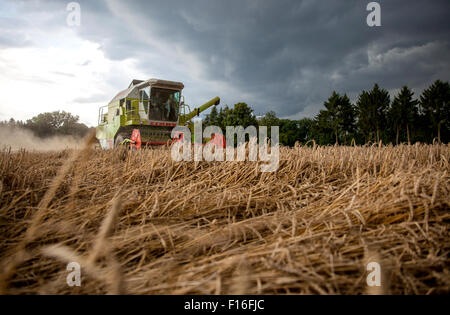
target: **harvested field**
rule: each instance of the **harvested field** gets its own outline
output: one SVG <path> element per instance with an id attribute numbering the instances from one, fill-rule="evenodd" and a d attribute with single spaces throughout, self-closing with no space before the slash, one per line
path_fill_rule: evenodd
<path id="1" fill-rule="evenodd" d="M 280 164 L 277 173 L 260 173 L 255 162 L 172 162 L 169 151 L 162 149 L 134 151 L 102 151 L 90 148 L 53 152 L 1 151 L 0 158 L 1 195 L 0 200 L 0 233 L 1 291 L 10 294 L 88 294 L 99 293 L 168 294 L 448 294 L 450 290 L 449 258 L 450 180 L 449 171 L 450 145 L 417 145 L 346 147 L 310 147 L 280 148 Z M 369 287 L 366 282 L 368 261 L 381 264 L 382 287 Z M 81 265 L 82 282 L 80 287 L 66 285 L 67 263 L 75 261 Z"/>

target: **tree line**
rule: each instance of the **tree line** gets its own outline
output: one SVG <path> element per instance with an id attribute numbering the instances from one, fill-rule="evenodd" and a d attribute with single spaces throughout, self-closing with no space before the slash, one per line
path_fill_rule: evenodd
<path id="1" fill-rule="evenodd" d="M 32 131 L 37 136 L 43 138 L 60 135 L 68 135 L 78 137 L 82 137 L 86 135 L 90 128 L 84 124 L 79 122 L 79 117 L 64 111 L 56 111 L 50 112 L 42 113 L 26 121 L 17 121 L 12 118 L 8 121 L 0 121 L 0 127 L 4 126 L 12 128 L 21 128 Z"/>
<path id="2" fill-rule="evenodd" d="M 335 91 L 324 103 L 324 108 L 313 118 L 305 118 L 298 120 L 282 119 L 277 117 L 274 111 L 270 111 L 263 116 L 258 118 L 253 114 L 253 109 L 245 103 L 241 102 L 236 104 L 231 108 L 226 105 L 218 110 L 215 106 L 203 121 L 203 126 L 214 125 L 219 127 L 225 132 L 227 126 L 267 126 L 270 138 L 270 126 L 279 126 L 280 144 L 292 146 L 297 142 L 305 143 L 313 141 L 321 145 L 338 144 L 349 145 L 353 143 L 362 144 L 373 142 L 393 143 L 393 144 L 418 142 L 429 143 L 435 141 L 448 143 L 450 139 L 450 83 L 437 80 L 421 93 L 416 99 L 412 90 L 404 85 L 391 102 L 389 92 L 375 84 L 371 90 L 360 93 L 354 105 L 346 94 L 341 95 Z M 30 130 L 40 137 L 47 137 L 59 135 L 83 136 L 91 129 L 79 121 L 79 117 L 64 111 L 55 111 L 40 114 L 26 121 L 16 121 L 12 118 L 8 121 L 1 121 L 0 126 L 18 127 Z"/>
<path id="3" fill-rule="evenodd" d="M 304 118 L 299 120 L 279 119 L 273 110 L 265 114 L 262 118 L 258 119 L 253 115 L 253 110 L 245 103 L 236 103 L 232 109 L 226 106 L 218 110 L 214 107 L 204 120 L 204 126 L 215 125 L 225 131 L 225 126 L 235 126 L 240 125 L 244 127 L 252 125 L 267 126 L 270 133 L 270 126 L 279 126 L 280 144 L 292 146 L 297 142 L 305 143 L 313 140 L 319 145 L 340 144 L 349 145 L 353 143 L 362 144 L 373 142 L 394 143 L 392 144 L 423 142 L 428 143 L 435 141 L 448 143 L 450 139 L 450 83 L 437 80 L 431 85 L 416 99 L 412 90 L 404 85 L 391 102 L 389 92 L 375 84 L 371 90 L 360 93 L 355 104 L 352 103 L 346 94 L 342 95 L 334 91 L 324 104 L 324 108 L 313 118 Z"/>

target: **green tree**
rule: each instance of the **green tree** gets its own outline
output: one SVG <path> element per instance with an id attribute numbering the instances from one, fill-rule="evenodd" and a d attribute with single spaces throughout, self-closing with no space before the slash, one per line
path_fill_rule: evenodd
<path id="1" fill-rule="evenodd" d="M 327 145 L 332 143 L 335 141 L 334 134 L 335 131 L 331 122 L 331 118 L 330 114 L 328 110 L 320 110 L 319 114 L 315 117 L 314 122 L 312 127 L 312 131 L 315 140 L 318 144 L 323 145 Z"/>
<path id="2" fill-rule="evenodd" d="M 274 126 L 280 126 L 280 119 L 277 117 L 275 112 L 273 111 L 268 111 L 258 122 L 259 126 L 266 126 L 267 128 L 267 133 L 268 137 L 271 137 L 271 127 Z"/>
<path id="3" fill-rule="evenodd" d="M 32 118 L 26 122 L 25 127 L 30 129 L 38 136 L 42 137 L 46 137 L 59 134 L 60 135 L 73 135 L 82 136 L 90 129 L 83 124 L 79 123 L 79 117 L 75 116 L 70 113 L 63 111 L 56 111 L 50 112 L 42 113 Z"/>
<path id="4" fill-rule="evenodd" d="M 355 107 L 350 101 L 346 94 L 340 98 L 338 109 L 338 126 L 340 133 L 340 138 L 342 142 L 346 144 L 350 142 L 352 138 L 356 137 L 356 112 Z"/>
<path id="5" fill-rule="evenodd" d="M 216 106 L 212 106 L 214 107 L 212 108 L 210 114 L 206 115 L 205 119 L 204 120 L 204 124 L 207 126 L 219 126 L 219 117 L 218 112 Z"/>
<path id="6" fill-rule="evenodd" d="M 438 141 L 441 142 L 441 133 L 445 142 L 449 141 L 450 125 L 449 119 L 450 115 L 450 87 L 448 82 L 444 82 L 437 80 L 427 89 L 423 91 L 422 95 L 420 97 L 420 104 L 421 112 L 425 120 L 433 130 L 433 132 L 437 132 Z"/>
<path id="7" fill-rule="evenodd" d="M 5 120 L 6 121 L 0 121 L 0 126 L 4 127 L 13 128 L 19 128 L 24 127 L 25 123 L 22 121 L 18 120 L 14 120 L 14 118 L 10 118 L 9 121 Z"/>
<path id="8" fill-rule="evenodd" d="M 308 118 L 304 118 L 297 121 L 297 141 L 305 143 L 314 138 L 312 132 L 314 121 L 314 119 Z"/>
<path id="9" fill-rule="evenodd" d="M 252 125 L 257 127 L 257 122 L 256 118 L 253 114 L 253 110 L 245 103 L 241 103 L 234 104 L 234 108 L 225 112 L 225 126 L 242 126 L 245 128 Z"/>
<path id="10" fill-rule="evenodd" d="M 271 137 L 271 126 L 279 126 L 279 140 L 281 144 L 288 146 L 294 146 L 297 141 L 304 143 L 308 141 L 311 135 L 310 130 L 312 126 L 313 120 L 309 118 L 306 118 L 299 120 L 279 119 L 276 115 L 274 111 L 268 111 L 258 122 L 259 126 L 266 126 L 268 133 L 268 137 Z"/>
<path id="11" fill-rule="evenodd" d="M 323 119 L 321 121 L 326 120 L 326 124 L 328 124 L 328 127 L 332 129 L 335 137 L 335 143 L 338 144 L 339 140 L 338 141 L 339 126 L 340 124 L 339 105 L 341 98 L 334 90 L 332 96 L 327 100 L 329 101 L 324 102 L 324 106 L 326 107 L 326 114 L 323 110 L 319 115 L 324 115 Z"/>
<path id="12" fill-rule="evenodd" d="M 363 90 L 360 94 L 357 101 L 356 106 L 357 116 L 358 120 L 357 124 L 360 133 L 364 139 L 364 142 L 367 142 L 372 139 L 374 127 L 373 120 L 370 114 L 370 97 L 369 92 Z"/>
<path id="13" fill-rule="evenodd" d="M 228 105 L 225 105 L 225 107 L 220 109 L 219 114 L 218 112 L 217 126 L 221 128 L 223 132 L 225 132 L 227 120 L 227 116 L 228 116 L 231 110 L 229 109 Z"/>
<path id="14" fill-rule="evenodd" d="M 269 127 L 272 126 L 276 126 L 280 123 L 279 119 L 274 111 L 269 111 L 260 119 L 259 123 L 261 126 L 265 126 Z"/>
<path id="15" fill-rule="evenodd" d="M 340 142 L 346 142 L 355 134 L 355 110 L 346 94 L 343 97 L 334 91 L 330 98 L 325 103 L 324 101 L 325 110 L 320 110 L 319 114 L 316 116 L 315 127 L 314 127 L 317 138 L 316 140 L 321 144 L 328 144 L 332 143 L 330 136 L 331 133 L 334 139 L 334 143 L 337 144 Z"/>
<path id="16" fill-rule="evenodd" d="M 305 141 L 305 139 L 301 139 L 299 129 L 300 125 L 299 125 L 298 121 L 286 119 L 281 119 L 279 123 L 280 128 L 280 132 L 279 139 L 281 144 L 288 146 L 294 146 L 296 141 Z"/>
<path id="17" fill-rule="evenodd" d="M 390 104 L 390 99 L 388 91 L 379 88 L 378 84 L 375 84 L 372 90 L 368 92 L 364 91 L 359 96 L 357 103 L 357 112 L 359 128 L 364 137 L 366 142 L 371 140 L 380 141 L 383 131 L 386 126 L 386 114 Z"/>
<path id="18" fill-rule="evenodd" d="M 417 104 L 418 104 L 417 100 L 413 100 L 413 96 L 414 94 L 407 86 L 403 86 L 400 92 L 394 99 L 390 108 L 388 112 L 388 120 L 391 127 L 395 130 L 396 138 L 396 144 L 400 143 L 399 142 L 400 132 L 403 128 L 406 132 L 407 140 L 409 144 L 411 142 L 410 131 L 411 128 L 417 120 L 418 112 Z"/>

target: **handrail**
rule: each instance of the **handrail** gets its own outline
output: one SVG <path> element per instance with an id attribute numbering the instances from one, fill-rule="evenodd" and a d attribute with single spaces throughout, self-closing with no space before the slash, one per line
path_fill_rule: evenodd
<path id="1" fill-rule="evenodd" d="M 104 105 L 104 106 L 99 107 L 98 120 L 98 125 L 105 124 L 108 122 L 102 120 L 102 116 L 103 117 L 108 114 L 108 112 L 104 113 L 103 114 L 103 109 L 106 107 L 108 107 L 108 105 Z"/>

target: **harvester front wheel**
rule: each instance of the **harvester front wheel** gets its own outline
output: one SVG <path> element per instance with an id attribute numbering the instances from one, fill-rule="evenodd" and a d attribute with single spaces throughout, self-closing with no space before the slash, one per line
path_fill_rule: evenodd
<path id="1" fill-rule="evenodd" d="M 124 139 L 123 135 L 119 135 L 121 134 L 117 135 L 116 140 L 115 138 L 114 146 L 117 148 L 121 146 L 124 140 Z"/>

